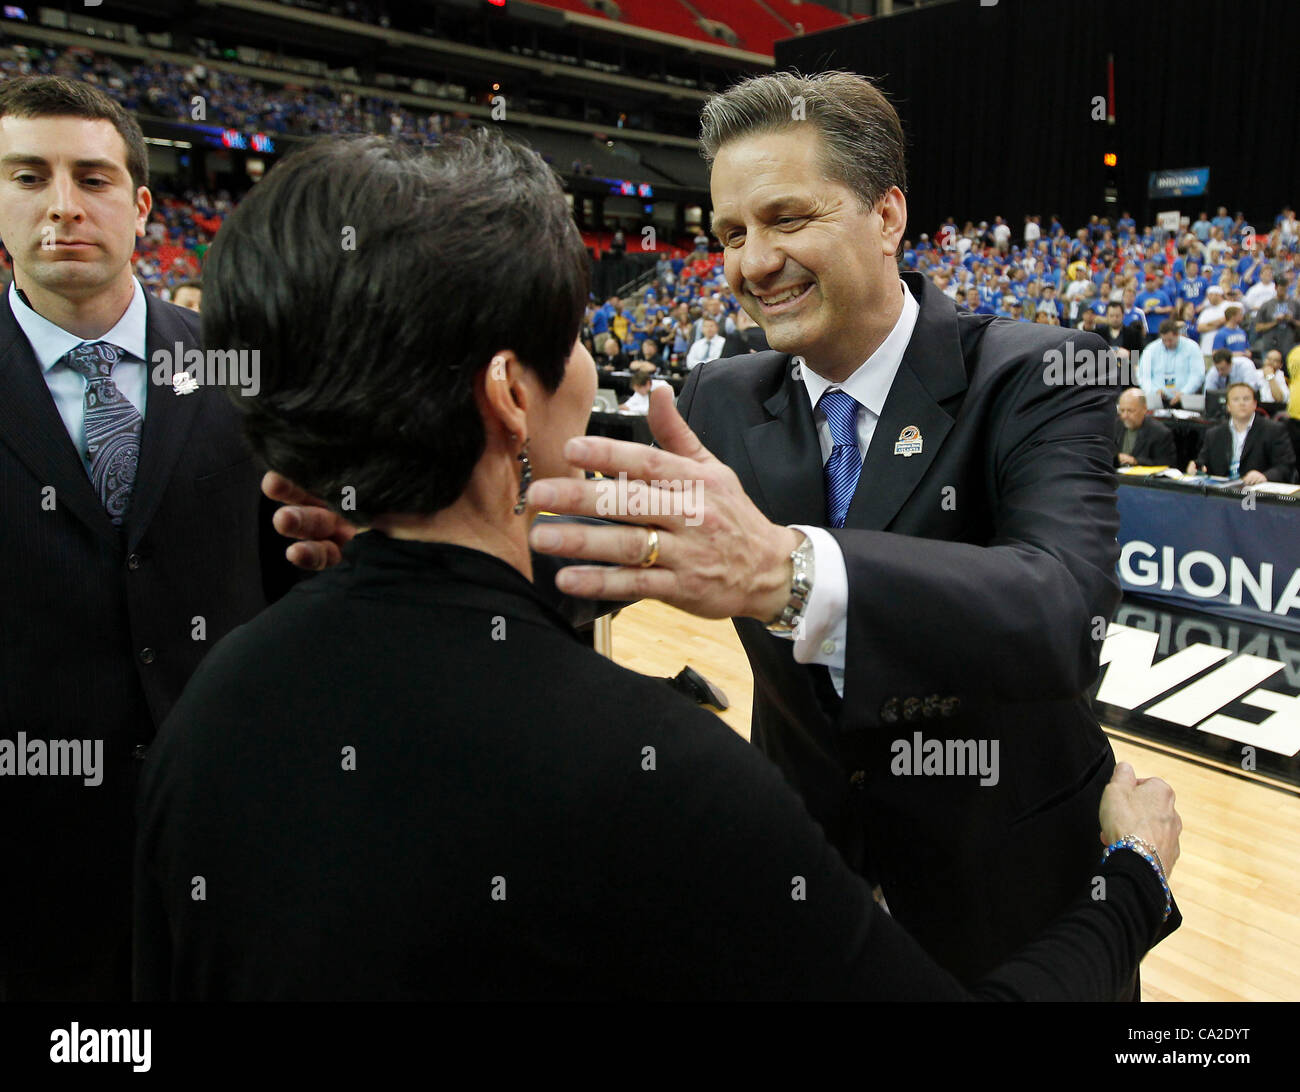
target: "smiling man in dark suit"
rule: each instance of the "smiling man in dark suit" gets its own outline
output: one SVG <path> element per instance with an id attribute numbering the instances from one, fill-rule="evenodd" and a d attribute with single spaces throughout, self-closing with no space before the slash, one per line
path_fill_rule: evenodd
<path id="1" fill-rule="evenodd" d="M 13 261 L 14 281 L 0 307 L 0 557 L 7 591 L 0 603 L 0 775 L 0 820 L 6 833 L 7 892 L 0 924 L 0 1000 L 129 999 L 131 867 L 134 795 L 140 762 L 156 730 L 208 648 L 284 590 L 292 578 L 258 489 L 260 470 L 241 438 L 236 412 L 221 389 L 172 379 L 192 361 L 170 359 L 199 346 L 198 315 L 147 296 L 132 273 L 131 254 L 151 211 L 146 148 L 139 126 L 120 106 L 86 83 L 37 76 L 0 86 L 0 236 Z"/>
<path id="2" fill-rule="evenodd" d="M 1094 386 L 1096 370 L 1059 366 L 1099 360 L 1106 345 L 1094 335 L 961 313 L 920 275 L 897 271 L 906 218 L 903 134 L 893 108 L 867 79 L 833 72 L 808 79 L 783 73 L 752 80 L 710 100 L 704 111 L 704 151 L 713 164 L 714 231 L 725 248 L 725 272 L 737 297 L 762 326 L 774 351 L 706 364 L 694 372 L 674 409 L 656 398 L 650 419 L 662 451 L 587 437 L 569 448 L 573 464 L 651 482 L 692 482 L 702 503 L 695 519 L 627 514 L 639 527 L 536 527 L 531 542 L 540 552 L 617 564 L 562 568 L 556 586 L 569 594 L 602 598 L 654 597 L 704 617 L 733 617 L 755 674 L 753 741 L 780 765 L 845 858 L 878 883 L 889 908 L 939 962 L 965 980 L 977 978 L 1051 919 L 1097 863 L 1096 807 L 1115 760 L 1087 700 L 1108 618 L 1118 602 L 1112 387 Z M 535 502 L 558 513 L 596 514 L 598 485 L 558 478 L 533 485 Z M 975 751 L 992 759 L 983 775 L 974 772 Z M 1013 875 L 1031 861 L 1032 884 Z"/>

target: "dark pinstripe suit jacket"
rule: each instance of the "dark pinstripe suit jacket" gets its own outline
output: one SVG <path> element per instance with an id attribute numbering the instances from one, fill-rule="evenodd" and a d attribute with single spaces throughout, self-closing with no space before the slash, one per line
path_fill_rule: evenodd
<path id="1" fill-rule="evenodd" d="M 143 751 L 209 647 L 287 588 L 292 576 L 259 489 L 260 468 L 241 438 L 236 411 L 223 391 L 208 386 L 178 397 L 169 385 L 148 384 L 140 466 L 124 528 L 114 528 L 103 509 L 6 297 L 0 297 L 0 574 L 0 740 L 102 740 L 102 781 L 94 786 L 72 776 L 0 776 L 0 820 L 6 833 L 6 894 L 0 903 L 0 971 L 76 965 L 125 943 L 129 937 L 134 792 Z M 147 301 L 147 349 L 199 346 L 198 316 L 150 297 Z"/>

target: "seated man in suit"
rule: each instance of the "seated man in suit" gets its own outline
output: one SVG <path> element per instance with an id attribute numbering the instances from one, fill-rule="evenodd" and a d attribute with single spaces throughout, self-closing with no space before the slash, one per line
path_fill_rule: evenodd
<path id="1" fill-rule="evenodd" d="M 720 335 L 717 320 L 707 317 L 701 321 L 702 336 L 691 347 L 687 356 L 686 365 L 687 369 L 694 369 L 700 364 L 719 358 L 722 354 L 726 340 Z"/>
<path id="2" fill-rule="evenodd" d="M 1197 459 L 1188 466 L 1188 473 L 1200 472 L 1235 479 L 1240 478 L 1245 486 L 1267 481 L 1291 483 L 1296 480 L 1296 457 L 1288 436 L 1280 424 L 1256 413 L 1257 402 L 1254 388 L 1247 383 L 1235 383 L 1228 388 L 1226 402 L 1230 422 L 1207 429 Z"/>
<path id="3" fill-rule="evenodd" d="M 1122 393 L 1118 401 L 1118 415 L 1115 427 L 1116 466 L 1172 466 L 1176 458 L 1174 437 L 1162 423 L 1148 417 L 1145 397 L 1139 388 L 1129 388 Z"/>
<path id="4" fill-rule="evenodd" d="M 101 749 L 92 778 L 0 776 L 0 828 L 6 832 L 6 891 L 0 916 L 0 1000 L 127 1000 L 130 995 L 130 887 L 134 795 L 140 762 L 180 691 L 211 645 L 283 592 L 294 578 L 257 487 L 262 471 L 244 442 L 231 401 L 190 360 L 199 348 L 199 315 L 147 294 L 133 273 L 132 252 L 152 213 L 147 148 L 138 123 L 120 105 L 89 84 L 54 76 L 7 80 L 0 87 L 0 235 L 13 262 L 14 281 L 0 302 L 0 528 L 0 740 L 78 740 Z M 183 368 L 202 378 L 175 384 Z"/>
<path id="5" fill-rule="evenodd" d="M 604 372 L 611 372 L 625 368 L 627 364 L 627 355 L 623 352 L 619 340 L 612 334 L 598 338 L 597 343 L 598 352 L 594 359 L 598 368 Z"/>
<path id="6" fill-rule="evenodd" d="M 1177 919 L 1160 879 L 1177 861 L 1179 824 L 1168 785 L 1119 766 L 1093 816 L 1089 870 L 1015 960 L 965 989 L 878 906 L 777 769 L 720 721 L 673 692 L 582 647 L 533 584 L 531 475 L 580 479 L 563 450 L 585 427 L 597 371 L 577 339 L 589 272 L 582 241 L 553 173 L 539 155 L 488 131 L 423 152 L 377 137 L 322 141 L 276 165 L 223 225 L 205 266 L 204 334 L 211 345 L 263 344 L 261 393 L 240 402 L 252 442 L 271 464 L 340 509 L 349 488 L 366 529 L 346 543 L 341 564 L 298 588 L 213 650 L 165 725 L 143 775 L 136 895 L 136 995 L 142 999 L 988 998 L 1112 999 L 1127 988 L 1140 955 Z M 334 228 L 345 215 L 373 245 L 340 252 Z M 1014 870 L 1031 884 L 1044 862 L 1017 856 Z M 651 567 L 658 537 L 633 527 Z M 529 247 L 504 225 L 529 224 Z"/>

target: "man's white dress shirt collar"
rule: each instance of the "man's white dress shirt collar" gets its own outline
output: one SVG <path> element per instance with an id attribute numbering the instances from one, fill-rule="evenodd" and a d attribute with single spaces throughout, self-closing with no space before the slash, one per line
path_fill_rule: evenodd
<path id="1" fill-rule="evenodd" d="M 121 349 L 134 360 L 147 362 L 147 308 L 144 292 L 138 279 L 133 279 L 133 296 L 124 313 L 115 325 L 100 338 L 84 339 L 67 331 L 45 318 L 23 301 L 14 283 L 10 283 L 9 298 L 12 313 L 32 347 L 42 371 L 47 372 L 72 349 L 86 341 L 105 341 Z"/>
<path id="2" fill-rule="evenodd" d="M 913 333 L 919 312 L 919 305 L 907 286 L 900 280 L 903 302 L 901 313 L 890 333 L 866 361 L 842 383 L 834 384 L 800 362 L 799 370 L 811 404 L 815 408 L 825 391 L 832 386 L 842 389 L 879 419 L 905 351 Z"/>

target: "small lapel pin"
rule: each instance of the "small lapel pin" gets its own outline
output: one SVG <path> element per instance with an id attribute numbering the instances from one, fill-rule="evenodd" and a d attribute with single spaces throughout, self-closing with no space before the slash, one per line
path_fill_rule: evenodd
<path id="1" fill-rule="evenodd" d="M 197 390 L 199 385 L 195 377 L 184 370 L 173 377 L 173 383 L 174 393 L 178 396 L 191 393 Z"/>
<path id="2" fill-rule="evenodd" d="M 907 425 L 901 432 L 893 450 L 895 456 L 901 455 L 907 457 L 922 453 L 923 445 L 923 440 L 919 429 L 913 425 Z"/>
<path id="3" fill-rule="evenodd" d="M 802 379 L 802 370 L 805 359 L 801 356 L 795 356 L 792 360 L 793 367 L 791 375 L 793 379 L 799 380 Z"/>

